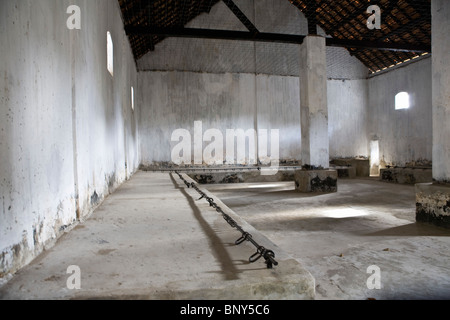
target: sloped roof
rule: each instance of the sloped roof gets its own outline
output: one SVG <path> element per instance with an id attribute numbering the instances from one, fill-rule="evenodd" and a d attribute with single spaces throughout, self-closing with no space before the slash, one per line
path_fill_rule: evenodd
<path id="1" fill-rule="evenodd" d="M 314 17 L 318 25 L 329 35 L 336 39 L 410 44 L 416 46 L 431 47 L 431 0 L 381 0 L 377 1 L 347 0 L 336 1 L 326 0 L 288 0 L 303 12 L 307 18 Z M 412 59 L 423 53 L 406 50 L 378 50 L 348 47 L 347 49 L 373 72 L 395 65 L 409 59 Z M 381 29 L 369 29 L 366 24 L 371 13 L 367 13 L 367 8 L 371 5 L 377 5 L 381 10 Z"/>
<path id="2" fill-rule="evenodd" d="M 373 72 L 385 69 L 417 57 L 431 50 L 431 0 L 344 0 L 340 1 L 330 0 L 279 0 L 291 2 L 293 10 L 299 10 L 311 21 L 321 27 L 330 38 L 327 44 L 347 47 L 349 51 Z M 139 59 L 147 53 L 154 50 L 155 46 L 168 36 L 173 36 L 226 37 L 235 36 L 239 38 L 243 34 L 227 33 L 217 30 L 195 30 L 183 35 L 187 23 L 203 13 L 209 13 L 212 7 L 221 0 L 118 0 L 122 13 L 123 20 L 135 59 Z M 281 35 L 266 34 L 262 37 L 256 37 L 258 30 L 231 0 L 222 0 L 227 4 L 246 27 L 248 31 L 243 39 L 252 40 L 252 36 L 263 41 L 298 41 L 293 37 L 286 38 Z M 377 5 L 381 10 L 381 29 L 369 29 L 366 24 L 371 14 L 366 11 L 370 5 Z M 137 28 L 148 31 L 144 32 L 129 32 Z M 179 33 L 170 33 L 176 29 Z"/>
<path id="3" fill-rule="evenodd" d="M 124 21 L 125 28 L 132 26 L 135 27 L 183 27 L 187 23 L 202 13 L 209 13 L 213 5 L 221 0 L 118 0 L 122 13 L 122 17 Z M 134 56 L 136 60 L 140 58 L 147 53 L 154 50 L 154 46 L 161 42 L 166 37 L 155 35 L 129 35 L 129 39 Z"/>

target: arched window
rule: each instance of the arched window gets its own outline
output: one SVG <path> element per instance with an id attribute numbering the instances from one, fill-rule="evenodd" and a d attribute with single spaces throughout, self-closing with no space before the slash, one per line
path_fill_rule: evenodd
<path id="1" fill-rule="evenodd" d="M 107 35 L 107 68 L 112 77 L 113 75 L 113 63 L 114 59 L 113 50 L 113 44 L 111 34 L 108 30 Z"/>
<path id="2" fill-rule="evenodd" d="M 135 108 L 135 101 L 134 94 L 135 96 L 134 92 L 134 88 L 132 85 L 131 90 L 131 105 L 133 112 Z"/>

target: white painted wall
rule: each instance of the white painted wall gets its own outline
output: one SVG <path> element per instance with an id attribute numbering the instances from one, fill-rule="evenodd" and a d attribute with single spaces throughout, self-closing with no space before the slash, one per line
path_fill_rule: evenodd
<path id="1" fill-rule="evenodd" d="M 178 128 L 192 129 L 194 121 L 202 120 L 206 128 L 229 129 L 280 129 L 280 160 L 301 161 L 300 93 L 299 86 L 300 58 L 300 46 L 291 44 L 259 43 L 236 41 L 169 38 L 156 45 L 156 49 L 138 60 L 141 105 L 140 128 L 142 164 L 149 165 L 159 162 L 170 162 L 170 152 L 174 144 L 170 144 L 171 133 Z M 362 63 L 342 48 L 327 48 L 327 65 L 328 89 L 339 97 L 329 96 L 330 137 L 330 157 L 343 157 L 368 156 L 367 137 L 365 127 L 367 119 L 366 79 L 368 70 Z M 300 11 L 286 0 L 236 0 L 236 4 L 256 26 L 262 32 L 297 34 L 307 34 L 307 20 Z M 245 27 L 224 4 L 220 2 L 214 6 L 209 14 L 202 14 L 187 25 L 193 28 L 211 28 L 246 31 Z"/>
<path id="2" fill-rule="evenodd" d="M 412 162 L 432 161 L 432 99 L 431 76 L 431 59 L 427 58 L 396 69 L 369 79 L 369 106 L 368 139 L 373 140 L 379 140 L 379 148 L 381 164 L 403 166 Z M 406 90 L 410 95 L 411 109 L 403 110 L 395 110 L 395 94 Z"/>
<path id="3" fill-rule="evenodd" d="M 261 75 L 256 76 L 257 82 L 256 94 L 257 98 L 257 121 L 259 129 L 265 129 L 269 130 L 276 129 L 280 130 L 280 160 L 284 160 L 289 162 L 301 160 L 301 138 L 300 115 L 300 100 L 299 81 L 298 77 L 293 77 L 270 75 Z"/>
<path id="4" fill-rule="evenodd" d="M 142 164 L 146 166 L 171 161 L 171 151 L 179 142 L 171 142 L 172 133 L 177 129 L 185 129 L 189 131 L 193 141 L 195 121 L 202 121 L 204 132 L 209 129 L 217 129 L 223 134 L 225 147 L 226 129 L 256 130 L 263 129 L 269 130 L 280 129 L 280 158 L 284 160 L 300 160 L 300 120 L 298 78 L 266 75 L 242 74 L 218 74 L 183 72 L 140 72 L 139 102 L 142 107 L 140 112 L 139 121 Z M 203 143 L 205 147 L 210 143 Z"/>
<path id="5" fill-rule="evenodd" d="M 139 118 L 140 137 L 142 162 L 143 165 L 150 165 L 154 162 L 171 162 L 171 149 L 179 142 L 170 143 L 173 131 L 177 129 L 187 129 L 194 139 L 194 121 L 202 121 L 203 132 L 209 129 L 219 129 L 225 137 L 227 129 L 239 128 L 245 130 L 254 129 L 255 99 L 255 76 L 245 74 L 224 74 L 218 75 L 214 74 L 183 72 L 146 72 L 140 74 L 139 99 L 142 106 Z"/>
<path id="6" fill-rule="evenodd" d="M 202 121 L 204 130 L 215 128 L 225 133 L 226 129 L 280 129 L 280 160 L 301 161 L 300 91 L 298 78 L 272 75 L 195 73 L 191 72 L 139 72 L 139 102 L 141 106 L 139 118 L 140 137 L 142 164 L 146 166 L 171 161 L 171 150 L 177 143 L 171 143 L 172 131 L 181 128 L 187 129 L 193 135 L 194 121 Z M 328 98 L 330 158 L 355 157 L 359 156 L 368 157 L 368 142 L 366 125 L 368 120 L 368 95 L 367 80 L 328 80 Z"/>
<path id="7" fill-rule="evenodd" d="M 368 112 L 368 84 L 367 80 L 328 80 L 327 92 L 328 96 L 329 137 L 330 145 L 330 158 L 337 158 L 369 157 L 368 148 L 369 143 L 367 134 Z"/>
<path id="8" fill-rule="evenodd" d="M 75 218 L 74 179 L 73 175 L 71 91 L 70 35 L 65 26 L 65 11 L 67 7 L 63 1 L 0 1 L 0 44 L 1 69 L 0 86 L 0 132 L 1 136 L 0 143 L 0 193 L 1 209 L 0 222 L 0 274 L 27 263 L 45 240 L 55 237 L 62 225 L 70 224 Z M 60 11 L 60 15 L 51 14 Z"/>
<path id="9" fill-rule="evenodd" d="M 77 219 L 87 216 L 96 205 L 91 201 L 94 191 L 98 196 L 98 203 L 136 170 L 139 164 L 137 125 L 137 119 L 130 107 L 130 85 L 137 85 L 137 75 L 133 57 L 123 30 L 118 3 L 114 0 L 9 0 L 0 2 L 0 157 L 0 275 L 12 272 L 25 265 L 43 250 L 44 245 L 50 243 L 60 236 L 63 230 Z M 106 69 L 106 30 L 111 31 L 115 47 L 115 73 L 113 79 Z M 81 10 L 81 30 L 68 30 L 65 23 L 69 16 L 66 12 L 68 5 L 78 5 Z"/>
<path id="10" fill-rule="evenodd" d="M 121 23 L 120 10 L 116 1 L 112 0 L 93 1 L 85 0 L 80 3 L 85 9 L 84 19 L 86 26 L 79 34 L 75 34 L 73 45 L 74 81 L 76 85 L 74 89 L 77 125 L 76 124 L 77 165 L 80 209 L 83 216 L 95 203 L 95 194 L 101 199 L 137 169 L 139 164 L 137 136 L 137 118 L 131 108 L 131 86 L 137 87 L 137 75 L 133 57 Z M 114 77 L 110 75 L 107 69 L 106 39 L 107 30 L 111 32 L 114 48 Z"/>

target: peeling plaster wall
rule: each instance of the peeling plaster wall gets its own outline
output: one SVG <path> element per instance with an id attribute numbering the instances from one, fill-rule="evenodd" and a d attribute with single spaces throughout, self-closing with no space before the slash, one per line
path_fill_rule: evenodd
<path id="1" fill-rule="evenodd" d="M 368 136 L 370 140 L 379 140 L 380 156 L 381 164 L 401 166 L 411 163 L 429 163 L 432 159 L 432 103 L 431 58 L 426 58 L 369 79 L 369 111 Z M 395 98 L 396 94 L 403 91 L 409 92 L 410 98 L 410 108 L 405 110 L 395 110 Z"/>
<path id="2" fill-rule="evenodd" d="M 137 75 L 133 57 L 121 24 L 120 10 L 117 1 L 113 0 L 9 0 L 0 2 L 0 201 L 0 276 L 14 272 L 28 263 L 42 251 L 45 245 L 52 243 L 79 218 L 88 216 L 98 203 L 136 170 L 139 166 L 137 119 L 130 106 L 130 85 L 137 87 Z M 115 73 L 113 79 L 106 69 L 106 30 L 112 32 L 115 51 Z M 69 5 L 78 5 L 81 10 L 81 30 L 69 30 L 65 24 L 70 15 L 65 12 Z"/>
<path id="3" fill-rule="evenodd" d="M 122 25 L 116 22 L 121 21 L 120 12 L 117 1 L 111 0 L 94 1 L 84 0 L 79 5 L 86 8 L 83 20 L 87 26 L 80 31 L 87 31 L 74 34 L 73 47 L 73 83 L 75 83 L 73 103 L 76 109 L 76 133 L 77 167 L 79 202 L 81 216 L 88 214 L 91 207 L 95 206 L 116 187 L 134 172 L 139 165 L 138 149 L 137 122 L 136 112 L 131 109 L 131 86 L 137 87 L 137 75 L 134 60 Z M 110 75 L 106 67 L 106 38 L 107 31 L 111 32 L 114 48 L 114 77 Z"/>

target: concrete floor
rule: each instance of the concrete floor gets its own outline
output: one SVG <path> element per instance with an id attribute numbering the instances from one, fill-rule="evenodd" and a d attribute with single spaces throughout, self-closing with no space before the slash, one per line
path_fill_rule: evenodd
<path id="1" fill-rule="evenodd" d="M 69 231 L 53 246 L 0 287 L 0 299 L 227 299 L 232 300 L 255 299 L 287 299 L 350 300 L 383 299 L 450 299 L 450 230 L 415 223 L 415 192 L 413 186 L 386 183 L 371 179 L 339 179 L 337 194 L 302 194 L 294 191 L 294 182 L 284 182 L 201 185 L 202 189 L 215 199 L 216 203 L 257 239 L 264 246 L 275 251 L 279 266 L 267 270 L 263 260 L 250 265 L 247 258 L 256 251 L 248 241 L 236 247 L 233 243 L 241 234 L 229 226 L 192 188 L 188 189 L 175 174 L 138 172 L 112 195 L 86 220 Z M 71 290 L 67 288 L 69 265 L 79 265 L 81 273 L 81 290 Z M 369 289 L 366 282 L 372 274 L 367 272 L 369 266 L 379 266 L 381 289 Z"/>
<path id="2" fill-rule="evenodd" d="M 366 179 L 339 179 L 337 193 L 317 195 L 295 193 L 293 182 L 239 184 L 227 185 L 208 185 L 208 189 L 242 217 L 276 244 L 291 254 L 311 272 L 316 282 L 316 299 L 428 299 L 450 299 L 450 230 L 432 226 L 415 223 L 415 186 L 386 183 L 370 178 Z M 368 268 L 375 265 L 379 267 L 381 289 L 369 289 L 367 283 L 373 272 Z"/>
<path id="3" fill-rule="evenodd" d="M 250 265 L 247 259 L 257 251 L 249 241 L 237 246 L 233 244 L 242 234 L 234 229 L 203 199 L 199 200 L 199 194 L 192 188 L 188 188 L 176 174 L 138 172 L 104 201 L 87 220 L 80 223 L 70 230 L 50 248 L 0 287 L 0 299 L 162 299 L 166 300 L 177 299 L 213 300 L 314 299 L 314 279 L 302 265 L 237 216 L 218 199 L 214 199 L 216 203 L 261 245 L 274 251 L 279 265 L 273 269 L 268 269 L 263 258 Z M 80 289 L 72 289 L 70 284 L 76 284 L 71 266 L 78 266 Z"/>

